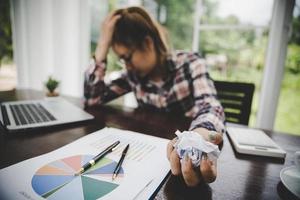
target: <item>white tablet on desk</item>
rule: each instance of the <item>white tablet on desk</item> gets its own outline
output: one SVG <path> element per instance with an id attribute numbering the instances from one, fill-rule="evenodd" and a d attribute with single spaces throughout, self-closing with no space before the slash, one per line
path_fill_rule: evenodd
<path id="1" fill-rule="evenodd" d="M 255 155 L 272 157 L 285 158 L 286 154 L 286 152 L 279 146 L 264 132 L 260 130 L 248 128 L 237 127 L 233 127 L 229 126 L 231 127 L 227 127 L 227 132 L 233 144 L 236 151 L 243 154 L 248 154 Z"/>

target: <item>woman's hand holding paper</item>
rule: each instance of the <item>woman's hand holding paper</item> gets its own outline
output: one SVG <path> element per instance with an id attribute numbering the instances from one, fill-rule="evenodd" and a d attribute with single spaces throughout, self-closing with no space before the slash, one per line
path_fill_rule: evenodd
<path id="1" fill-rule="evenodd" d="M 203 180 L 207 183 L 211 183 L 216 179 L 217 173 L 217 159 L 220 152 L 217 145 L 214 145 L 213 143 L 222 141 L 222 138 L 210 137 L 209 139 L 209 135 L 202 135 L 195 131 L 187 131 L 181 132 L 177 131 L 176 133 L 177 137 L 170 141 L 167 148 L 167 155 L 170 162 L 171 170 L 173 175 L 182 175 L 185 181 L 188 186 L 195 186 Z M 210 139 L 210 142 L 206 141 Z"/>

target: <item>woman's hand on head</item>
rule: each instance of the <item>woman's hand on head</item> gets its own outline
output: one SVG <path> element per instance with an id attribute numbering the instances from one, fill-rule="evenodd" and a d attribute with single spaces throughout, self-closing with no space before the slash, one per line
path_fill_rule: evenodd
<path id="1" fill-rule="evenodd" d="M 101 29 L 101 35 L 100 42 L 103 44 L 108 46 L 109 47 L 111 43 L 112 37 L 114 31 L 115 25 L 118 20 L 121 16 L 119 15 L 114 15 L 114 13 L 110 13 L 105 19 L 102 24 Z"/>
<path id="2" fill-rule="evenodd" d="M 183 161 L 181 162 L 180 163 L 180 159 L 176 151 L 173 146 L 176 142 L 176 138 L 175 138 L 171 141 L 170 141 L 167 147 L 167 157 L 170 162 L 171 170 L 171 171 L 173 175 L 182 175 L 184 179 L 186 184 L 191 187 L 196 185 L 200 183 L 201 179 L 207 183 L 211 183 L 216 179 L 217 173 L 216 166 L 216 162 L 214 162 L 208 159 L 206 155 L 202 157 L 199 167 L 195 168 L 192 163 L 191 159 L 187 156 L 181 160 Z"/>
<path id="3" fill-rule="evenodd" d="M 118 20 L 122 16 L 118 15 L 114 15 L 114 12 L 112 12 L 106 17 L 102 24 L 100 31 L 101 32 L 100 36 L 96 50 L 95 57 L 96 55 L 96 61 L 100 61 L 99 62 L 105 59 L 111 44 L 113 32 L 114 32 L 115 25 Z"/>

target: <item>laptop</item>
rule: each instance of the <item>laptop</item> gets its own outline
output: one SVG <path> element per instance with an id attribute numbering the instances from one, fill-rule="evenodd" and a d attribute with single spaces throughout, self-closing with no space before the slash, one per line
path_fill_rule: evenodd
<path id="1" fill-rule="evenodd" d="M 270 157 L 285 158 L 286 154 L 286 152 L 279 146 L 264 132 L 260 130 L 247 128 L 235 127 L 230 127 L 227 127 L 227 131 L 228 135 L 230 138 L 236 151 L 243 154 L 248 154 L 252 155 L 265 156 Z"/>
<path id="2" fill-rule="evenodd" d="M 12 101 L 8 102 L 1 102 L 0 117 L 1 125 L 10 132 L 24 129 L 42 127 L 51 126 L 82 121 L 89 120 L 93 119 L 94 117 L 81 109 L 70 103 L 66 100 L 60 97 L 54 97 L 41 100 Z"/>

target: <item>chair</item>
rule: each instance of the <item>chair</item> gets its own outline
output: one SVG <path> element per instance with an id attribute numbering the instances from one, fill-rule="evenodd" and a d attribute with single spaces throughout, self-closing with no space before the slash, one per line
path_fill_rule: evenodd
<path id="1" fill-rule="evenodd" d="M 251 111 L 252 100 L 255 87 L 254 84 L 250 83 L 232 82 L 218 81 L 214 81 L 215 86 L 217 91 L 217 95 L 219 100 L 223 106 L 227 122 L 231 122 L 246 125 L 248 125 Z"/>

